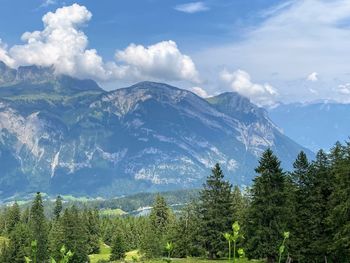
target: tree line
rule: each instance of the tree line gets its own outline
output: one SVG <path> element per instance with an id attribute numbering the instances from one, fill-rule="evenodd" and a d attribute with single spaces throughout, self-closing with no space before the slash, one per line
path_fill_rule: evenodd
<path id="1" fill-rule="evenodd" d="M 242 190 L 237 186 L 233 186 L 226 180 L 219 164 L 216 164 L 196 199 L 189 203 L 178 213 L 171 210 L 162 196 L 157 194 L 150 215 L 135 217 L 131 216 L 109 217 L 100 215 L 97 209 L 83 209 L 73 206 L 63 209 L 61 197 L 57 197 L 53 215 L 49 217 L 45 216 L 42 198 L 38 192 L 30 208 L 21 211 L 19 205 L 15 203 L 0 213 L 0 234 L 4 240 L 0 246 L 0 262 L 25 262 L 25 257 L 33 257 L 32 241 L 36 241 L 36 255 L 38 262 L 49 262 L 51 257 L 58 262 L 65 256 L 62 252 L 62 247 L 73 253 L 68 262 L 75 263 L 88 262 L 88 255 L 99 252 L 101 242 L 111 246 L 111 261 L 124 258 L 127 251 L 138 249 L 144 258 L 175 257 L 205 257 L 210 259 L 225 258 L 229 257 L 228 237 L 225 233 L 231 230 L 233 222 L 237 222 L 234 227 L 240 231 L 240 238 L 235 241 L 234 257 L 243 255 L 251 259 L 264 259 L 268 262 L 275 262 L 282 257 L 282 262 L 350 262 L 350 143 L 336 143 L 329 153 L 320 150 L 313 161 L 309 161 L 305 153 L 301 151 L 293 165 L 293 170 L 288 172 L 283 170 L 277 156 L 269 148 L 263 153 L 255 170 L 256 175 L 251 186 Z M 283 255 L 279 250 L 283 244 Z"/>

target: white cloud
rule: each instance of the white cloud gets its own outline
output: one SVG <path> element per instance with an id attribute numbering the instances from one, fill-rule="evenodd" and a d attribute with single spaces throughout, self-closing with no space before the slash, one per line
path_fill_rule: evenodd
<path id="1" fill-rule="evenodd" d="M 313 72 L 307 76 L 307 80 L 313 82 L 319 81 L 318 80 L 318 73 L 317 72 Z"/>
<path id="2" fill-rule="evenodd" d="M 178 11 L 187 13 L 191 14 L 205 11 L 209 10 L 209 7 L 203 2 L 190 2 L 192 3 L 181 4 L 174 7 L 174 9 Z"/>
<path id="3" fill-rule="evenodd" d="M 56 0 L 44 0 L 41 5 L 41 7 L 45 7 L 56 4 Z"/>
<path id="4" fill-rule="evenodd" d="M 15 46 L 8 48 L 0 42 L 0 59 L 10 66 L 30 65 L 49 66 L 54 66 L 56 73 L 61 74 L 66 74 L 82 78 L 90 78 L 98 80 L 106 81 L 119 79 L 132 81 L 148 79 L 169 81 L 174 80 L 180 81 L 183 80 L 195 83 L 199 83 L 199 76 L 194 63 L 190 57 L 181 53 L 174 41 L 165 41 L 146 47 L 132 44 L 124 50 L 120 50 L 116 52 L 116 57 L 117 61 L 104 62 L 102 58 L 95 49 L 88 49 L 88 37 L 81 29 L 92 17 L 91 12 L 84 6 L 74 4 L 72 5 L 59 8 L 54 12 L 50 12 L 43 16 L 42 20 L 45 28 L 41 31 L 25 32 L 21 38 L 24 44 Z"/>
<path id="5" fill-rule="evenodd" d="M 232 73 L 226 70 L 222 71 L 220 75 L 221 80 L 229 86 L 231 90 L 236 92 L 244 96 L 249 98 L 251 101 L 260 106 L 269 106 L 273 105 L 278 94 L 276 90 L 268 83 L 262 84 L 253 83 L 249 74 L 245 71 L 239 69 L 233 72 Z"/>
<path id="6" fill-rule="evenodd" d="M 206 98 L 210 96 L 208 95 L 207 91 L 200 87 L 192 87 L 190 90 L 197 95 L 203 98 Z"/>
<path id="7" fill-rule="evenodd" d="M 165 78 L 169 80 L 188 80 L 194 83 L 199 83 L 199 76 L 195 66 L 192 60 L 189 56 L 182 54 L 174 41 L 165 41 L 146 47 L 139 45 L 132 44 L 124 50 L 116 52 L 116 59 L 128 65 L 134 74 L 138 76 L 154 77 L 160 79 Z"/>
<path id="8" fill-rule="evenodd" d="M 265 21 L 246 31 L 239 41 L 222 45 L 213 46 L 200 50 L 192 56 L 201 67 L 201 72 L 207 76 L 217 74 L 211 70 L 216 67 L 244 68 L 258 80 L 266 79 L 275 86 L 279 87 L 279 96 L 285 100 L 305 100 L 325 98 L 336 99 L 330 87 L 338 86 L 338 82 L 349 82 L 349 59 L 346 54 L 350 54 L 350 1 L 344 0 L 327 1 L 321 0 L 310 0 L 308 1 L 292 1 L 289 5 L 277 6 L 275 10 L 268 12 Z M 322 76 L 322 81 L 318 78 L 318 95 L 312 94 L 296 80 L 305 79 L 305 72 L 316 72 Z"/>
<path id="9" fill-rule="evenodd" d="M 350 95 L 350 83 L 347 83 L 339 85 L 337 91 L 342 95 Z"/>
<path id="10" fill-rule="evenodd" d="M 9 66 L 13 67 L 15 62 L 9 55 L 7 49 L 7 47 L 4 43 L 3 45 L 1 38 L 0 41 L 0 61 L 1 61 L 8 65 Z"/>

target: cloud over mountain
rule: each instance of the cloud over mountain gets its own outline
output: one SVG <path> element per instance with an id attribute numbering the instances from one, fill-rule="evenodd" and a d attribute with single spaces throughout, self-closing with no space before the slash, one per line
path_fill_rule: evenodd
<path id="1" fill-rule="evenodd" d="M 49 12 L 43 16 L 42 20 L 45 28 L 41 31 L 25 32 L 20 39 L 25 43 L 8 47 L 0 42 L 0 59 L 10 66 L 15 67 L 22 65 L 54 66 L 56 72 L 82 78 L 90 78 L 104 81 L 121 79 L 132 80 L 149 79 L 170 81 L 171 80 L 185 80 L 195 83 L 199 83 L 199 76 L 194 63 L 190 57 L 181 53 L 174 41 L 163 41 L 147 47 L 131 44 L 124 50 L 120 50 L 116 51 L 116 61 L 105 62 L 96 49 L 88 49 L 88 36 L 82 31 L 82 27 L 91 20 L 92 14 L 86 7 L 78 4 L 59 8 L 54 12 Z"/>
<path id="2" fill-rule="evenodd" d="M 228 85 L 231 90 L 235 91 L 244 96 L 248 97 L 252 101 L 258 105 L 263 106 L 267 106 L 271 105 L 275 103 L 275 99 L 278 93 L 271 85 L 267 83 L 263 84 L 253 83 L 249 74 L 245 71 L 239 69 L 233 72 L 231 72 L 224 70 L 221 72 L 220 77 L 223 82 Z"/>

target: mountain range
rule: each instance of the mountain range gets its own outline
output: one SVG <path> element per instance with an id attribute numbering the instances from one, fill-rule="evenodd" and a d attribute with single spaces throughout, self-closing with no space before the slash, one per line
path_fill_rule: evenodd
<path id="1" fill-rule="evenodd" d="M 63 75 L 56 75 L 53 68 L 43 68 L 35 66 L 28 66 L 12 69 L 0 62 L 0 197 L 11 196 L 39 191 L 51 193 L 97 196 L 115 196 L 148 191 L 158 191 L 197 187 L 201 185 L 215 163 L 220 163 L 226 176 L 234 184 L 249 185 L 255 175 L 254 168 L 261 153 L 268 147 L 272 148 L 282 161 L 283 166 L 289 169 L 300 149 L 313 154 L 283 134 L 280 129 L 270 120 L 267 111 L 254 105 L 246 98 L 236 93 L 225 93 L 206 99 L 202 98 L 187 90 L 177 88 L 163 83 L 145 82 L 138 83 L 130 87 L 109 91 L 102 90 L 97 83 L 91 80 L 82 80 Z"/>
<path id="2" fill-rule="evenodd" d="M 321 149 L 328 151 L 335 143 L 337 141 L 343 142 L 349 139 L 350 133 L 350 104 L 341 103 L 326 101 L 314 101 L 316 102 L 304 103 L 281 104 L 276 107 L 268 110 L 271 118 L 278 126 L 283 128 L 284 133 L 300 144 L 315 152 Z"/>

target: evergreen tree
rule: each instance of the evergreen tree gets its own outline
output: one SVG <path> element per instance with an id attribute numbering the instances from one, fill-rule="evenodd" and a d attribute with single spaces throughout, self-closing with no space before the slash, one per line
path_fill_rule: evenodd
<path id="1" fill-rule="evenodd" d="M 39 262 L 45 262 L 49 258 L 48 251 L 48 236 L 47 225 L 44 213 L 43 200 L 42 202 L 41 194 L 38 192 L 33 202 L 30 212 L 30 227 L 32 239 L 37 241 L 37 258 Z"/>
<path id="2" fill-rule="evenodd" d="M 113 237 L 111 249 L 111 253 L 110 260 L 113 261 L 123 259 L 125 258 L 125 254 L 126 252 L 124 239 L 122 234 L 120 233 L 121 231 L 118 233 Z"/>
<path id="3" fill-rule="evenodd" d="M 75 206 L 65 210 L 62 216 L 61 221 L 62 229 L 64 233 L 62 243 L 65 245 L 66 249 L 72 251 L 74 254 L 72 258 L 70 259 L 70 263 L 82 263 L 88 261 L 88 255 L 87 232 L 83 218 Z M 59 250 L 62 247 L 58 247 Z"/>
<path id="4" fill-rule="evenodd" d="M 93 210 L 89 209 L 84 211 L 84 219 L 86 227 L 88 240 L 87 241 L 88 249 L 88 253 L 91 254 L 98 254 L 100 249 L 100 228 L 99 215 L 97 210 Z"/>
<path id="5" fill-rule="evenodd" d="M 324 261 L 326 257 L 328 257 L 331 233 L 327 221 L 330 209 L 330 198 L 333 191 L 334 179 L 330 169 L 330 163 L 327 155 L 322 149 L 316 154 L 316 159 L 311 166 L 311 178 L 309 198 L 312 207 L 310 207 L 310 230 L 311 236 L 309 237 L 310 243 L 310 253 L 309 257 L 312 257 L 313 262 Z"/>
<path id="6" fill-rule="evenodd" d="M 293 165 L 294 170 L 291 175 L 294 184 L 293 195 L 293 215 L 294 223 L 291 229 L 291 257 L 300 262 L 311 261 L 310 241 L 311 237 L 310 221 L 313 217 L 311 210 L 314 201 L 310 191 L 311 191 L 312 183 L 310 176 L 310 164 L 305 153 L 302 150 L 298 155 Z"/>
<path id="7" fill-rule="evenodd" d="M 249 258 L 267 258 L 267 262 L 275 262 L 277 255 L 277 250 L 283 237 L 283 233 L 287 230 L 288 214 L 286 186 L 286 178 L 280 166 L 280 162 L 269 148 L 263 154 L 259 161 L 259 165 L 256 169 L 258 175 L 253 181 L 253 185 L 251 191 L 251 204 L 247 213 L 246 238 L 246 248 Z"/>
<path id="8" fill-rule="evenodd" d="M 5 253 L 4 258 L 1 259 L 0 262 L 23 263 L 25 262 L 25 256 L 29 254 L 30 248 L 30 234 L 29 230 L 27 226 L 19 222 L 11 232 L 9 236 L 9 242 Z"/>
<path id="9" fill-rule="evenodd" d="M 6 219 L 5 227 L 6 225 L 6 231 L 8 234 L 11 233 L 11 232 L 20 221 L 21 219 L 21 215 L 19 206 L 17 202 L 15 202 L 8 210 L 7 215 L 5 221 Z"/>
<path id="10" fill-rule="evenodd" d="M 201 256 L 204 254 L 201 245 L 201 241 L 199 236 L 200 232 L 200 223 L 198 215 L 197 207 L 195 203 L 189 203 L 181 212 L 178 218 L 176 221 L 175 226 L 171 234 L 171 238 L 170 239 L 174 245 L 174 249 L 173 254 L 175 257 L 184 258 L 186 257 Z"/>
<path id="11" fill-rule="evenodd" d="M 61 254 L 60 249 L 64 244 L 64 240 L 65 236 L 61 218 L 58 219 L 53 221 L 50 229 L 49 236 L 49 248 L 50 256 L 56 259 L 60 260 Z"/>
<path id="12" fill-rule="evenodd" d="M 234 187 L 232 193 L 232 205 L 233 221 L 237 221 L 243 224 L 244 216 L 248 206 L 248 202 L 247 198 L 243 195 L 239 187 L 237 185 L 235 186 Z"/>
<path id="13" fill-rule="evenodd" d="M 233 220 L 232 207 L 232 200 L 231 189 L 232 187 L 229 182 L 224 180 L 224 175 L 218 163 L 212 170 L 211 175 L 207 177 L 207 179 L 203 189 L 200 194 L 200 204 L 199 211 L 201 218 L 201 233 L 200 233 L 203 246 L 208 253 L 209 258 L 213 259 L 218 257 L 226 251 L 226 242 L 223 236 L 223 233 L 230 229 Z"/>
<path id="14" fill-rule="evenodd" d="M 153 205 L 150 215 L 151 224 L 157 232 L 164 232 L 170 220 L 171 216 L 171 212 L 165 200 L 162 196 L 158 194 Z"/>
<path id="15" fill-rule="evenodd" d="M 62 202 L 62 198 L 61 196 L 57 196 L 55 203 L 54 213 L 54 217 L 57 221 L 58 220 L 61 214 L 63 207 Z"/>
<path id="16" fill-rule="evenodd" d="M 332 164 L 332 171 L 335 177 L 334 191 L 331 196 L 330 205 L 330 214 L 328 220 L 328 224 L 333 235 L 333 239 L 330 245 L 331 250 L 331 254 L 333 254 L 333 262 L 350 262 L 350 144 L 348 141 L 345 147 L 338 144 L 332 149 L 330 157 Z"/>

